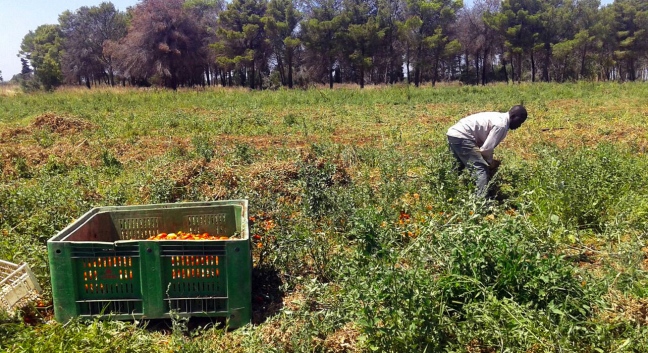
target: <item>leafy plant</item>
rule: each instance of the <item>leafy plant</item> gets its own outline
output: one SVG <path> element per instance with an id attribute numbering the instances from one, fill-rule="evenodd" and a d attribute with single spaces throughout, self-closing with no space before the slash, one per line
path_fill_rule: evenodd
<path id="1" fill-rule="evenodd" d="M 234 155 L 237 161 L 244 164 L 252 164 L 256 153 L 253 147 L 246 143 L 236 143 L 235 146 Z"/>
<path id="2" fill-rule="evenodd" d="M 13 160 L 14 168 L 16 171 L 17 175 L 21 178 L 31 178 L 33 175 L 31 169 L 31 168 L 27 163 L 27 161 L 22 157 L 18 157 Z"/>
<path id="3" fill-rule="evenodd" d="M 214 149 L 211 143 L 207 137 L 203 135 L 197 135 L 192 138 L 192 142 L 196 154 L 201 157 L 208 162 L 213 158 L 215 154 Z"/>
<path id="4" fill-rule="evenodd" d="M 594 149 L 587 149 L 576 151 L 568 151 L 564 154 L 558 154 L 553 151 L 547 151 L 546 159 L 532 171 L 537 177 L 530 180 L 535 187 L 539 207 L 549 215 L 558 215 L 563 223 L 572 224 L 581 229 L 590 228 L 600 232 L 621 210 L 617 209 L 617 205 L 627 196 L 638 192 L 645 192 L 645 188 L 637 177 L 637 164 L 627 157 L 623 157 L 623 152 L 611 146 L 602 145 Z"/>
<path id="5" fill-rule="evenodd" d="M 103 150 L 101 154 L 101 160 L 103 165 L 109 170 L 111 174 L 118 174 L 121 170 L 123 166 L 121 162 L 109 151 L 107 150 Z"/>

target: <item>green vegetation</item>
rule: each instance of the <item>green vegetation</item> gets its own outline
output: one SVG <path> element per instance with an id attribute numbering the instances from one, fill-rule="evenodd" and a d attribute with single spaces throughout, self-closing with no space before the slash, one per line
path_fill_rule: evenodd
<path id="1" fill-rule="evenodd" d="M 648 87 L 644 84 L 541 84 L 511 86 L 412 88 L 405 86 L 369 89 L 246 91 L 211 89 L 201 91 L 129 90 L 62 91 L 0 98 L 0 258 L 15 262 L 28 261 L 44 289 L 44 300 L 51 298 L 45 241 L 93 206 L 246 198 L 250 201 L 250 225 L 253 238 L 253 324 L 228 333 L 220 322 L 178 319 L 156 322 L 74 321 L 64 324 L 51 321 L 51 314 L 29 305 L 13 317 L 0 312 L 0 351 L 256 352 L 357 352 L 361 351 L 426 352 L 577 352 L 646 351 L 648 347 L 648 287 L 647 264 L 648 162 Z M 463 115 L 486 110 L 504 111 L 523 101 L 531 115 L 524 127 L 511 132 L 495 153 L 504 162 L 493 182 L 499 196 L 492 203 L 474 198 L 469 175 L 454 175 L 444 136 L 447 128 Z"/>

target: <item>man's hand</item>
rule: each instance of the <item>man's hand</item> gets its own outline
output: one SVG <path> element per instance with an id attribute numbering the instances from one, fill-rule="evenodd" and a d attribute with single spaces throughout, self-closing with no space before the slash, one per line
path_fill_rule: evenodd
<path id="1" fill-rule="evenodd" d="M 501 162 L 502 161 L 496 160 L 494 159 L 489 165 L 489 170 L 493 173 L 497 171 L 500 166 Z"/>

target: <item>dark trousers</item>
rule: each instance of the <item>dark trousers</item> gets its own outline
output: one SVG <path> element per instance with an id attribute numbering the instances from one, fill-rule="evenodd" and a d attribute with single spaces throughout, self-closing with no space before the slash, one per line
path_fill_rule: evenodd
<path id="1" fill-rule="evenodd" d="M 471 172 L 476 181 L 476 192 L 478 196 L 483 197 L 487 195 L 488 189 L 488 184 L 490 180 L 489 165 L 484 159 L 475 143 L 471 140 L 447 136 L 449 147 L 457 162 L 458 171 L 463 171 L 463 169 L 468 168 Z"/>

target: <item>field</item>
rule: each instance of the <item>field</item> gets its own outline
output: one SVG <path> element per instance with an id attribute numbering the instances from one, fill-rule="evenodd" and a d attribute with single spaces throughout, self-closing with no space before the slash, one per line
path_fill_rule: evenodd
<path id="1" fill-rule="evenodd" d="M 250 233 L 253 237 L 253 324 L 227 332 L 219 322 L 178 319 L 159 322 L 79 321 L 57 323 L 32 303 L 15 316 L 0 313 L 0 350 L 13 352 L 90 351 L 141 352 L 424 352 L 648 352 L 648 157 L 648 88 L 647 84 L 577 83 L 420 88 L 401 86 L 383 88 L 252 92 L 243 90 L 62 90 L 49 94 L 0 94 L 0 259 L 30 263 L 44 289 L 43 301 L 52 300 L 45 241 L 94 206 L 247 198 L 250 203 Z M 445 141 L 445 130 L 463 115 L 488 110 L 504 111 L 523 101 L 531 117 L 494 151 L 503 164 L 493 182 L 497 195 L 494 201 L 477 200 L 468 174 L 455 175 Z"/>

